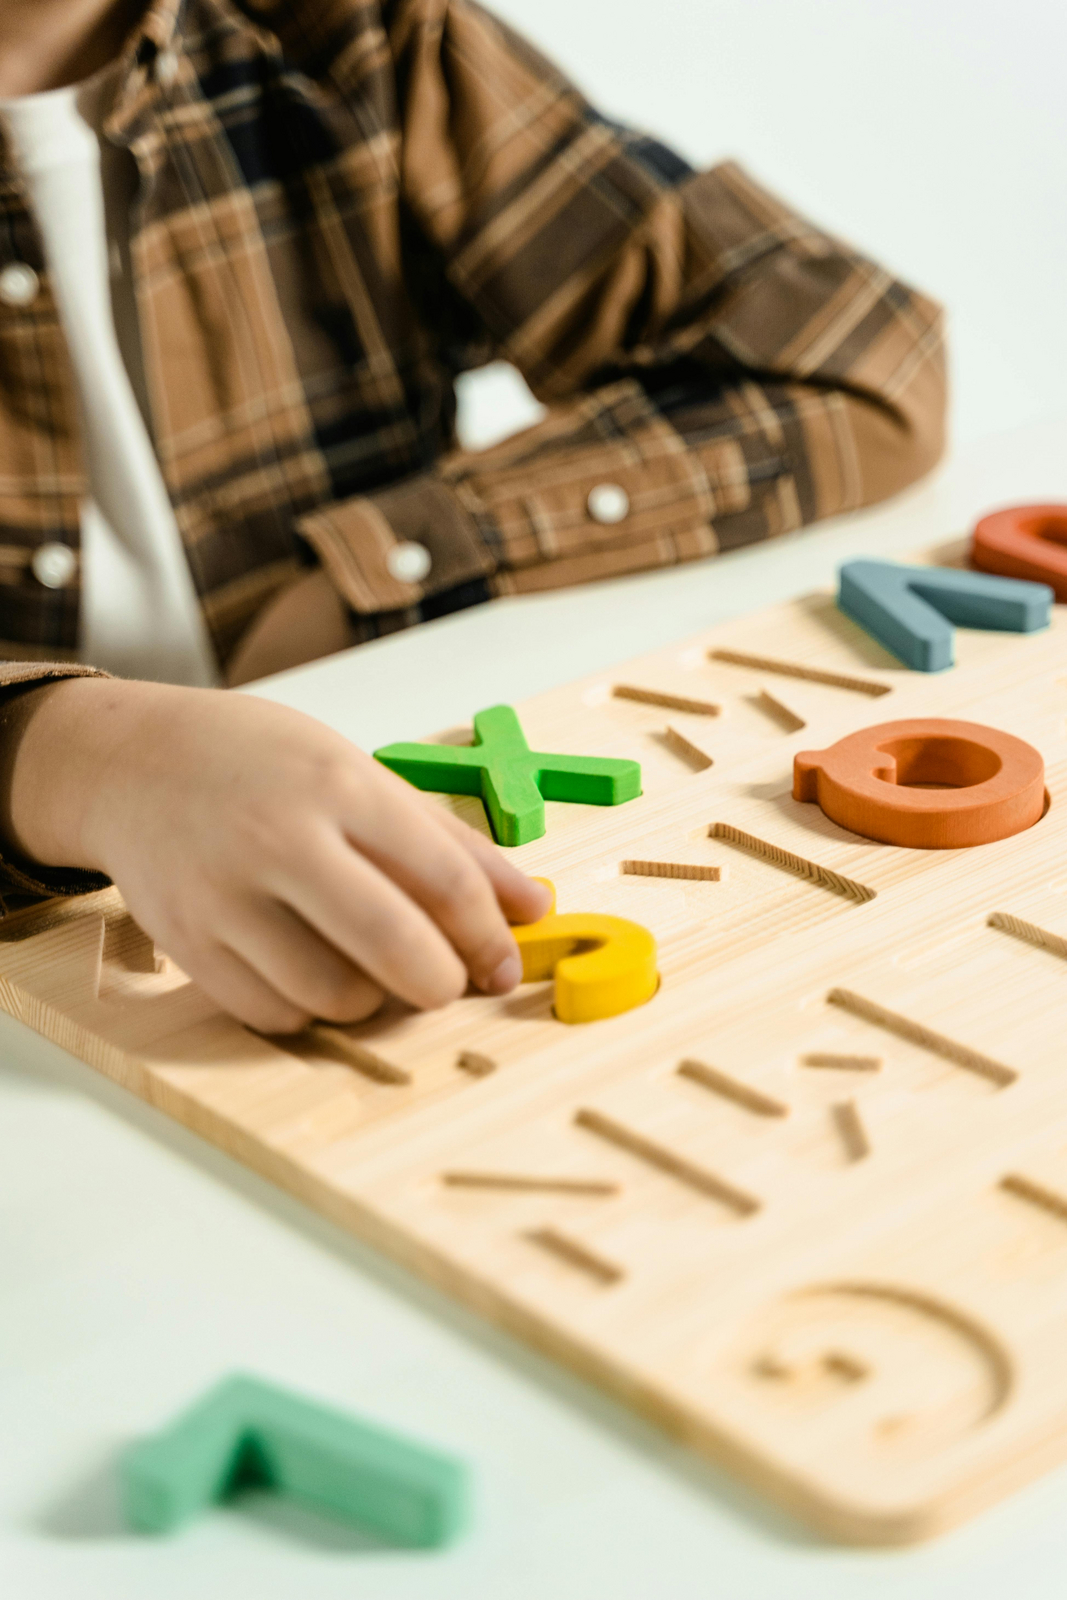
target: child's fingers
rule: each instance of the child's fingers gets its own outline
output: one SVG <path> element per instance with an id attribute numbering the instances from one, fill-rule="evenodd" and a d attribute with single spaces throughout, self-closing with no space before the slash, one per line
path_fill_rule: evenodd
<path id="1" fill-rule="evenodd" d="M 439 814 L 422 802 L 415 792 L 398 780 L 395 784 L 374 785 L 370 792 L 359 794 L 358 804 L 344 820 L 346 833 L 361 852 L 430 917 L 451 942 L 476 985 L 491 993 L 507 992 L 521 980 L 521 960 L 489 877 L 481 864 L 439 820 Z"/>
<path id="2" fill-rule="evenodd" d="M 374 982 L 419 1009 L 434 1009 L 460 996 L 466 988 L 467 972 L 452 945 L 415 901 L 338 835 L 323 831 L 291 861 L 290 869 L 270 885 L 273 893 Z"/>
<path id="3" fill-rule="evenodd" d="M 489 878 L 503 912 L 511 923 L 528 923 L 538 920 L 549 912 L 552 900 L 551 892 L 541 883 L 522 872 L 503 852 L 498 846 L 475 829 L 442 808 L 435 806 L 434 811 L 452 837 L 470 853 Z"/>
<path id="4" fill-rule="evenodd" d="M 552 896 L 545 887 L 521 871 L 494 842 L 441 806 L 414 790 L 402 780 L 387 770 L 382 774 L 394 787 L 393 797 L 396 804 L 405 803 L 421 813 L 424 827 L 427 821 L 435 822 L 471 856 L 488 877 L 502 911 L 510 922 L 525 923 L 535 921 L 548 913 Z"/>
<path id="5" fill-rule="evenodd" d="M 303 1028 L 311 1018 L 311 1014 L 282 996 L 236 952 L 218 942 L 186 952 L 174 953 L 174 958 L 190 978 L 223 1008 L 249 1027 L 261 1033 L 293 1033 Z"/>
<path id="6" fill-rule="evenodd" d="M 385 992 L 288 907 L 275 901 L 264 899 L 229 908 L 229 915 L 220 918 L 214 932 L 281 996 L 300 1011 L 336 1023 L 355 1023 L 370 1016 L 382 1006 Z"/>

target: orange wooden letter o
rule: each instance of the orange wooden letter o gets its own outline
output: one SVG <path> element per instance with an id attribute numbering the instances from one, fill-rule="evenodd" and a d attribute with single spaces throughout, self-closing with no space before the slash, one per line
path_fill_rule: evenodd
<path id="1" fill-rule="evenodd" d="M 976 524 L 972 537 L 971 560 L 977 568 L 999 575 L 1042 582 L 1052 587 L 1058 602 L 1067 602 L 1067 504 L 1036 504 L 1008 508 L 985 516 Z"/>
<path id="2" fill-rule="evenodd" d="M 794 763 L 794 799 L 817 802 L 825 815 L 844 828 L 868 838 L 909 848 L 945 849 L 989 843 L 1025 830 L 1041 818 L 1045 806 L 1044 763 L 1039 751 L 1013 735 L 978 724 L 947 719 L 906 719 L 866 728 L 844 738 L 825 750 L 798 753 Z"/>

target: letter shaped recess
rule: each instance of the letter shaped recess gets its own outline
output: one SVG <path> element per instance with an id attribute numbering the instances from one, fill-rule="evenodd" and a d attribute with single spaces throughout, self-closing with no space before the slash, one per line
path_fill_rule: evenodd
<path id="1" fill-rule="evenodd" d="M 997 631 L 1032 632 L 1049 625 L 1054 592 L 1045 585 L 989 576 L 983 573 L 858 559 L 840 567 L 838 607 L 913 670 L 931 672 L 943 670 L 954 664 L 954 625 Z"/>
<path id="2" fill-rule="evenodd" d="M 474 745 L 460 746 L 400 742 L 374 751 L 374 757 L 420 790 L 481 796 L 498 844 L 515 847 L 541 837 L 546 831 L 544 800 L 615 806 L 641 794 L 641 767 L 636 761 L 530 751 L 514 709 L 502 704 L 474 715 Z"/>
<path id="3" fill-rule="evenodd" d="M 1038 750 L 1009 733 L 973 723 L 948 719 L 908 719 L 872 726 L 847 736 L 825 750 L 797 753 L 794 762 L 794 799 L 815 802 L 834 823 L 862 836 L 902 847 L 936 849 L 964 847 L 994 842 L 1029 828 L 1042 817 L 1045 803 L 1044 762 Z"/>

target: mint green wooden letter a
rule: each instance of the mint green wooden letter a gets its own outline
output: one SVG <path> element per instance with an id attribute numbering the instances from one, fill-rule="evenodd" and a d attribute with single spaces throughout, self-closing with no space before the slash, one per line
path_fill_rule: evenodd
<path id="1" fill-rule="evenodd" d="M 166 1533 L 241 1487 L 260 1486 L 297 1499 L 332 1517 L 368 1529 L 394 1544 L 428 1548 L 449 1542 L 465 1527 L 469 1512 L 469 1475 L 463 1463 L 420 1444 L 250 1376 L 233 1375 L 217 1385 L 161 1432 L 131 1445 L 119 1465 L 126 1522 L 142 1533 Z"/>

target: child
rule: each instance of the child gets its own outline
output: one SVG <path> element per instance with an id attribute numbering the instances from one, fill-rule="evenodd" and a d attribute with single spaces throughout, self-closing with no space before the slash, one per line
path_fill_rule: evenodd
<path id="1" fill-rule="evenodd" d="M 657 142 L 606 121 L 544 58 L 469 0 L 0 0 L 0 546 L 2 882 L 12 894 L 74 893 L 113 878 L 138 921 L 198 984 L 249 1026 L 272 1032 L 369 1016 L 387 991 L 420 1008 L 446 1004 L 468 985 L 503 994 L 522 974 L 509 924 L 542 915 L 546 894 L 496 850 L 317 722 L 221 688 L 483 600 L 712 554 L 890 494 L 929 469 L 942 449 L 944 382 L 939 311 L 926 299 L 797 216 L 731 163 L 699 175 Z M 482 455 L 455 448 L 453 377 L 498 355 L 516 363 L 549 410 L 542 423 Z"/>

